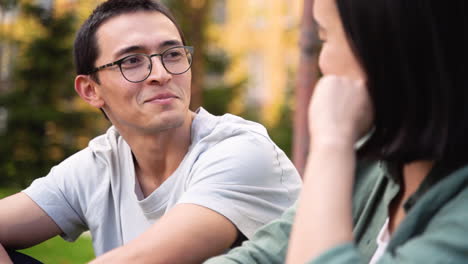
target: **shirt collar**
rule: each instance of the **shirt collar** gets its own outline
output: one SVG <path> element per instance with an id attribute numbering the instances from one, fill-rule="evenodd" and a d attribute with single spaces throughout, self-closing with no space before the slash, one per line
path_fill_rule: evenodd
<path id="1" fill-rule="evenodd" d="M 456 170 L 459 166 L 456 164 L 449 162 L 437 162 L 430 171 L 423 181 L 414 194 L 409 197 L 407 201 L 405 201 L 404 207 L 405 211 L 409 211 L 414 204 L 433 186 L 436 184 L 447 175 Z M 379 165 L 383 172 L 384 176 L 388 178 L 388 179 L 401 187 L 402 171 L 402 165 L 396 162 L 380 161 Z"/>

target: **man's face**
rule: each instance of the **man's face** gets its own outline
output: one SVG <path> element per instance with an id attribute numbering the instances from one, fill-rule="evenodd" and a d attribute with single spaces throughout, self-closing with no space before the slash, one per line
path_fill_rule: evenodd
<path id="1" fill-rule="evenodd" d="M 152 57 L 153 68 L 150 76 L 142 82 L 134 83 L 127 81 L 122 75 L 117 65 L 98 71 L 99 82 L 98 91 L 104 103 L 102 107 L 111 121 L 121 132 L 126 131 L 149 134 L 181 126 L 189 114 L 191 71 L 178 75 L 173 75 L 167 72 L 163 66 L 160 57 Z M 148 54 L 161 53 L 171 47 L 183 45 L 179 32 L 173 22 L 164 15 L 158 12 L 135 12 L 121 15 L 111 19 L 102 24 L 96 33 L 99 55 L 94 66 L 100 66 L 115 61 L 131 54 L 140 53 Z"/>

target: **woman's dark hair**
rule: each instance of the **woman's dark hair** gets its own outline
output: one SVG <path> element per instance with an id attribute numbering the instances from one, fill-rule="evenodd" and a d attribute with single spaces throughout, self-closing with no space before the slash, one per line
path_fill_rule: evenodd
<path id="1" fill-rule="evenodd" d="M 181 37 L 182 41 L 185 46 L 185 39 L 180 27 L 171 13 L 164 5 L 158 2 L 150 0 L 108 0 L 98 6 L 87 20 L 83 23 L 76 36 L 74 44 L 74 55 L 76 71 L 77 75 L 84 74 L 89 74 L 95 66 L 95 62 L 99 54 L 99 49 L 96 37 L 96 33 L 100 26 L 106 21 L 112 18 L 123 14 L 141 11 L 158 12 L 169 18 L 175 25 Z M 97 76 L 93 76 L 95 80 L 98 81 Z"/>
<path id="2" fill-rule="evenodd" d="M 405 163 L 417 160 L 430 160 L 439 161 L 446 160 L 468 163 L 468 4 L 466 0 L 441 1 L 437 0 L 336 0 L 338 11 L 351 46 L 367 76 L 369 93 L 375 109 L 375 130 L 359 152 L 360 157 L 374 158 Z"/>

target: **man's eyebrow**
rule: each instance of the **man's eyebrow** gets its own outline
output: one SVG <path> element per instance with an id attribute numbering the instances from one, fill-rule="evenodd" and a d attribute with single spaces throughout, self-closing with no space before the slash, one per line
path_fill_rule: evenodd
<path id="1" fill-rule="evenodd" d="M 140 50 L 145 49 L 141 46 L 135 45 L 136 46 L 131 46 L 123 48 L 117 51 L 115 55 L 117 58 L 123 55 L 128 53 L 132 53 L 138 50 Z"/>
<path id="2" fill-rule="evenodd" d="M 175 39 L 173 40 L 167 40 L 163 42 L 159 45 L 159 48 L 165 48 L 173 46 L 181 46 L 184 44 L 179 40 L 175 40 Z"/>
<path id="3" fill-rule="evenodd" d="M 132 53 L 133 53 L 136 51 L 140 51 L 146 49 L 142 46 L 136 45 L 132 46 L 131 46 L 123 48 L 119 50 L 115 53 L 115 57 L 117 57 L 117 58 L 125 54 Z M 167 40 L 158 45 L 158 48 L 161 49 L 170 47 L 175 46 L 180 46 L 184 44 L 179 40 Z"/>

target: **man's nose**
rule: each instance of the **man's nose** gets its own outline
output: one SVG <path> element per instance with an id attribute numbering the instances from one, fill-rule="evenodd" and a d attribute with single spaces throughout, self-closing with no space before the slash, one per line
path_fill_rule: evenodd
<path id="1" fill-rule="evenodd" d="M 163 84 L 172 79 L 172 74 L 169 73 L 163 65 L 161 56 L 154 56 L 150 58 L 151 61 L 151 65 L 148 65 L 149 69 L 147 70 L 151 70 L 149 77 L 148 76 L 147 81 L 152 82 L 158 82 L 159 84 Z"/>

